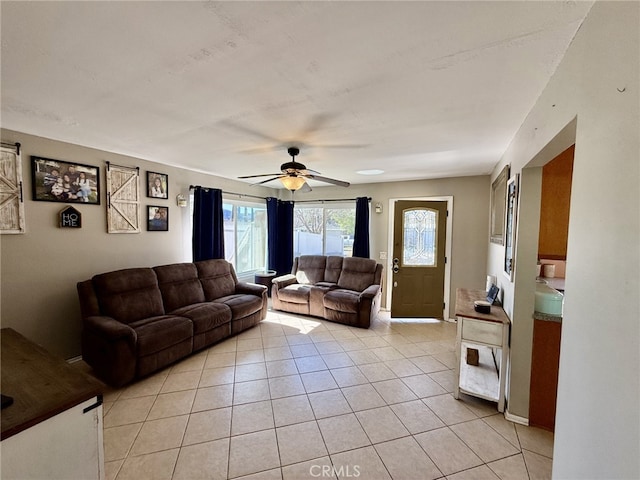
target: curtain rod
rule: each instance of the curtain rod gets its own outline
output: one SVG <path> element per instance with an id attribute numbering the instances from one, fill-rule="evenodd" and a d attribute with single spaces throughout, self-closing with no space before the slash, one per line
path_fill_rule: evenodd
<path id="1" fill-rule="evenodd" d="M 341 202 L 356 201 L 356 198 L 350 198 L 348 199 L 337 199 L 315 200 L 293 200 L 294 202 L 299 203 L 314 203 L 337 202 Z M 247 197 L 252 198 L 261 199 L 266 201 L 266 197 L 264 197 L 248 194 L 239 193 L 224 191 L 221 192 L 224 194 L 231 195 L 235 195 L 241 197 Z M 190 185 L 189 188 L 190 190 L 194 189 L 199 186 L 194 185 Z M 372 198 L 367 196 L 367 200 L 370 202 Z M 209 187 L 200 187 L 203 188 L 211 188 Z"/>
<path id="2" fill-rule="evenodd" d="M 224 191 L 221 192 L 224 194 L 231 195 L 235 195 L 241 197 L 247 197 L 252 198 L 261 199 L 266 201 L 266 198 L 264 197 L 248 194 L 239 193 Z M 194 185 L 189 185 L 189 191 L 201 186 Z M 203 188 L 214 188 L 212 187 L 200 187 Z"/>
<path id="3" fill-rule="evenodd" d="M 358 199 L 356 198 L 350 198 L 348 199 L 337 199 L 315 200 L 301 200 L 297 201 L 293 200 L 297 203 L 315 203 L 336 202 L 342 202 L 355 201 Z M 369 202 L 373 199 L 371 197 L 366 197 Z"/>

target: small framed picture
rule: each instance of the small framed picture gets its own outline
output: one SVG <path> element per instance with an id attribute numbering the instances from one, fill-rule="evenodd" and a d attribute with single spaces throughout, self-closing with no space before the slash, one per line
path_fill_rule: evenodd
<path id="1" fill-rule="evenodd" d="M 33 191 L 33 201 L 40 201 L 72 203 L 100 204 L 100 188 L 99 167 L 68 162 L 64 161 L 32 156 L 31 160 Z"/>
<path id="2" fill-rule="evenodd" d="M 147 197 L 153 198 L 168 199 L 168 175 L 154 172 L 147 172 Z"/>
<path id="3" fill-rule="evenodd" d="M 147 220 L 148 218 L 147 227 L 147 231 L 168 231 L 168 207 L 162 206 L 147 206 L 148 213 Z"/>

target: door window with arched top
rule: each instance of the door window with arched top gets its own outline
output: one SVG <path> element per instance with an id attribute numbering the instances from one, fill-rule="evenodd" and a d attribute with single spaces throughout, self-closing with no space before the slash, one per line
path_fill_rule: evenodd
<path id="1" fill-rule="evenodd" d="M 411 208 L 403 211 L 403 240 L 402 265 L 409 267 L 413 266 L 428 267 L 433 267 L 437 266 L 437 237 L 438 211 L 427 208 Z"/>

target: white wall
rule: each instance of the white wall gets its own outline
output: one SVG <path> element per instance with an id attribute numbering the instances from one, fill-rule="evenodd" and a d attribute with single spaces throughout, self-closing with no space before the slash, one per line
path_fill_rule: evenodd
<path id="1" fill-rule="evenodd" d="M 0 320 L 2 327 L 11 327 L 56 354 L 69 358 L 80 355 L 80 313 L 75 284 L 96 274 L 123 268 L 160 265 L 191 260 L 191 232 L 187 230 L 189 209 L 176 206 L 176 194 L 188 194 L 190 184 L 219 188 L 228 191 L 265 196 L 276 196 L 278 192 L 269 188 L 251 187 L 244 183 L 166 166 L 151 162 L 2 129 L 1 136 L 3 142 L 21 143 L 26 225 L 26 233 L 21 235 L 0 235 Z M 58 228 L 58 212 L 69 204 L 64 203 L 32 201 L 31 170 L 31 155 L 84 164 L 100 166 L 101 205 L 72 204 L 82 215 L 82 229 Z M 169 206 L 169 232 L 147 232 L 145 222 L 140 234 L 107 234 L 105 161 L 120 165 L 140 167 L 140 181 L 143 215 L 146 219 L 146 205 Z M 169 200 L 146 198 L 146 171 L 165 173 L 169 176 Z"/>
<path id="2" fill-rule="evenodd" d="M 640 217 L 638 213 L 640 202 L 640 140 L 639 76 L 640 2 L 599 2 L 595 3 L 551 80 L 527 117 L 494 173 L 494 178 L 505 163 L 528 178 L 535 175 L 541 159 L 538 154 L 575 120 L 575 153 L 570 212 L 565 298 L 561 350 L 553 470 L 554 478 L 640 478 L 640 377 L 637 370 L 640 365 Z M 511 387 L 508 412 L 524 417 L 528 416 L 528 386 L 518 381 L 529 376 L 531 347 L 528 338 L 533 294 L 523 290 L 531 284 L 531 236 L 537 241 L 538 229 L 532 205 L 526 205 L 529 210 L 518 224 L 516 282 L 505 289 L 505 307 L 513 316 Z M 489 248 L 488 271 L 499 269 L 503 249 L 493 245 Z"/>

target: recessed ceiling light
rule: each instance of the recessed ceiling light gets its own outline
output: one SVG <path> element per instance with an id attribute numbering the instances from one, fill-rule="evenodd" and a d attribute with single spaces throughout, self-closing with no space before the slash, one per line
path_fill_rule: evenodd
<path id="1" fill-rule="evenodd" d="M 370 169 L 368 170 L 362 170 L 355 172 L 362 175 L 378 175 L 384 173 L 384 170 L 376 169 Z"/>

